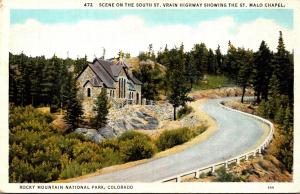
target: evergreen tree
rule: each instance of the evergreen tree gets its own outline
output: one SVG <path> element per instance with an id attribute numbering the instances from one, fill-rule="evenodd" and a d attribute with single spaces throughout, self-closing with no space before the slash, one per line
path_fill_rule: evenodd
<path id="1" fill-rule="evenodd" d="M 272 73 L 272 67 L 271 65 L 272 55 L 270 51 L 265 42 L 266 41 L 262 41 L 258 51 L 256 52 L 254 56 L 253 77 L 253 86 L 254 88 L 257 101 L 258 103 L 262 99 L 267 100 L 268 98 L 269 83 Z"/>
<path id="2" fill-rule="evenodd" d="M 274 121 L 279 124 L 283 124 L 283 123 L 285 116 L 285 110 L 283 106 L 280 106 L 278 110 L 276 112 L 274 117 Z"/>
<path id="3" fill-rule="evenodd" d="M 185 60 L 183 49 L 183 45 L 181 45 L 180 49 L 175 48 L 171 50 L 168 59 L 167 68 L 168 66 L 167 72 L 169 76 L 168 77 L 168 81 L 169 89 L 168 98 L 169 102 L 173 105 L 174 113 L 174 120 L 176 120 L 176 108 L 180 106 L 184 106 L 187 102 L 192 100 L 189 96 L 188 98 L 188 93 L 190 89 L 187 83 L 188 83 L 185 75 L 182 73 L 184 68 Z"/>
<path id="4" fill-rule="evenodd" d="M 199 77 L 197 72 L 197 68 L 196 66 L 194 57 L 192 53 L 190 52 L 186 53 L 186 54 L 185 71 L 184 71 L 190 85 L 191 90 L 193 86 L 193 84 L 194 84 L 198 82 L 199 81 Z"/>
<path id="5" fill-rule="evenodd" d="M 225 67 L 223 61 L 223 56 L 220 49 L 220 48 L 219 44 L 218 47 L 215 51 L 215 61 L 216 65 L 215 66 L 217 75 L 218 74 L 223 74 L 225 71 Z"/>
<path id="6" fill-rule="evenodd" d="M 55 84 L 57 76 L 57 69 L 56 58 L 58 58 L 54 55 L 51 59 L 51 60 L 46 61 L 46 65 L 43 68 L 42 72 L 43 76 L 43 79 L 41 85 L 41 95 L 43 99 L 43 103 L 46 105 L 51 105 L 52 97 L 57 94 L 56 93 L 54 88 L 57 87 Z"/>
<path id="7" fill-rule="evenodd" d="M 228 47 L 229 47 L 227 53 L 227 57 L 226 55 L 225 62 L 226 66 L 225 69 L 226 75 L 232 78 L 236 83 L 237 85 L 238 81 L 238 77 L 239 67 L 238 56 L 237 49 L 232 45 L 230 41 L 229 40 Z"/>
<path id="8" fill-rule="evenodd" d="M 207 68 L 208 70 L 207 63 L 208 49 L 207 49 L 205 44 L 203 43 L 199 44 L 196 44 L 192 50 L 192 52 L 194 59 L 195 66 L 197 70 L 195 73 L 196 73 L 200 80 L 204 75 L 206 72 L 207 74 Z"/>
<path id="9" fill-rule="evenodd" d="M 162 73 L 158 64 L 154 64 L 150 62 L 145 62 L 145 61 L 142 63 L 140 63 L 139 67 L 137 70 L 133 70 L 133 74 L 143 83 L 142 88 L 142 97 L 148 99 L 153 100 L 158 99 L 159 89 L 162 84 L 163 76 L 162 78 Z"/>
<path id="10" fill-rule="evenodd" d="M 16 72 L 15 68 L 16 64 L 16 56 L 12 55 L 14 54 L 9 53 L 9 102 L 11 103 L 15 103 L 16 105 L 17 101 L 16 95 L 17 93 L 17 89 L 16 76 Z"/>
<path id="11" fill-rule="evenodd" d="M 158 54 L 157 58 L 157 62 L 163 65 L 166 69 L 170 68 L 169 66 L 168 68 L 169 62 L 168 60 L 170 52 L 166 44 L 164 51 Z M 165 95 L 167 95 L 168 89 L 169 91 L 168 84 L 168 78 L 170 74 L 167 70 L 166 71 L 165 75 L 163 75 L 164 77 L 161 82 L 162 88 L 164 91 Z"/>
<path id="12" fill-rule="evenodd" d="M 83 114 L 83 112 L 81 104 L 77 96 L 77 90 L 76 80 L 72 77 L 74 76 L 70 75 L 69 84 L 68 82 L 69 88 L 69 92 L 68 92 L 66 97 L 67 101 L 66 108 L 66 114 L 64 118 L 67 124 L 71 125 L 70 126 L 69 130 L 73 130 L 80 125 L 79 124 L 79 123 Z"/>
<path id="13" fill-rule="evenodd" d="M 253 61 L 253 56 L 252 51 L 247 50 L 247 52 L 245 49 L 241 49 L 239 48 L 237 52 L 237 62 L 239 67 L 238 78 L 238 83 L 242 88 L 242 95 L 241 102 L 243 103 L 246 88 L 250 83 L 250 79 L 252 71 Z"/>
<path id="14" fill-rule="evenodd" d="M 75 60 L 74 69 L 74 74 L 77 75 L 81 72 L 82 72 L 83 69 L 87 66 L 89 62 L 87 61 L 87 57 L 86 54 L 84 58 L 77 58 L 76 62 Z"/>
<path id="15" fill-rule="evenodd" d="M 18 58 L 16 62 L 17 62 L 16 67 L 16 80 L 15 78 L 16 84 L 16 99 L 17 105 L 25 105 L 25 96 L 24 98 L 26 84 L 25 77 L 25 62 L 27 58 L 22 52 L 20 56 Z"/>
<path id="16" fill-rule="evenodd" d="M 212 50 L 213 49 L 209 49 L 207 57 L 207 73 L 210 74 L 216 74 L 216 67 L 215 60 L 215 56 Z"/>
<path id="17" fill-rule="evenodd" d="M 41 88 L 40 83 L 40 75 L 39 68 L 38 59 L 36 59 L 32 68 L 31 81 L 30 79 L 31 84 L 30 93 L 31 99 L 31 103 L 34 107 L 37 103 L 38 105 L 38 99 L 40 92 Z"/>
<path id="18" fill-rule="evenodd" d="M 280 162 L 281 160 L 286 167 L 289 172 L 292 172 L 293 170 L 293 153 L 294 141 L 293 122 L 293 115 L 291 109 L 288 107 L 287 106 L 285 113 L 283 124 L 283 130 L 284 140 L 280 147 L 279 156 Z"/>
<path id="19" fill-rule="evenodd" d="M 281 94 L 288 95 L 290 100 L 293 101 L 293 77 L 294 79 L 293 70 L 293 61 L 290 60 L 290 56 L 289 52 L 285 50 L 285 47 L 284 42 L 282 37 L 282 33 L 280 30 L 280 34 L 278 42 L 277 52 L 275 53 L 273 62 L 274 74 L 276 75 L 279 82 L 279 90 Z"/>
<path id="20" fill-rule="evenodd" d="M 94 128 L 95 127 L 98 129 L 104 127 L 107 123 L 107 116 L 109 111 L 108 102 L 107 92 L 105 88 L 103 88 L 100 93 L 98 97 L 97 98 L 95 105 L 94 111 L 96 111 L 96 115 L 92 120 Z"/>
<path id="21" fill-rule="evenodd" d="M 269 84 L 269 96 L 273 99 L 275 99 L 279 97 L 280 95 L 279 87 L 280 85 L 279 86 L 279 81 L 276 75 L 274 73 L 271 77 Z"/>
<path id="22" fill-rule="evenodd" d="M 288 129 L 293 127 L 293 115 L 291 110 L 289 106 L 287 106 L 287 108 L 285 110 L 283 119 L 282 124 L 283 124 L 283 128 L 286 130 L 288 130 Z"/>
<path id="23" fill-rule="evenodd" d="M 257 110 L 258 114 L 263 117 L 268 118 L 268 117 L 267 102 L 264 100 L 262 100 L 259 105 L 258 109 Z"/>

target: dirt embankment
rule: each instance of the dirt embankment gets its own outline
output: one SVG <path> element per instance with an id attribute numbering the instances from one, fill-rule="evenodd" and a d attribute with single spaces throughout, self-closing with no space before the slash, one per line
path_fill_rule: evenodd
<path id="1" fill-rule="evenodd" d="M 225 88 L 213 89 L 204 90 L 194 91 L 189 94 L 195 99 L 211 99 L 224 97 L 228 97 L 241 96 L 242 94 L 242 89 L 239 87 L 223 87 Z M 251 89 L 246 89 L 245 96 L 252 96 L 254 95 L 254 91 Z"/>

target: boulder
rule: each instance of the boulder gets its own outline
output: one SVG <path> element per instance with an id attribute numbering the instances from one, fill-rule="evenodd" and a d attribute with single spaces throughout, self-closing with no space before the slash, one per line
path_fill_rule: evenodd
<path id="1" fill-rule="evenodd" d="M 104 137 L 105 138 L 113 138 L 117 136 L 117 134 L 115 134 L 115 130 L 110 126 L 107 126 L 103 127 L 98 130 L 100 135 Z"/>
<path id="2" fill-rule="evenodd" d="M 91 140 L 95 143 L 99 143 L 105 139 L 101 134 L 98 133 L 96 134 L 95 135 L 91 137 Z"/>

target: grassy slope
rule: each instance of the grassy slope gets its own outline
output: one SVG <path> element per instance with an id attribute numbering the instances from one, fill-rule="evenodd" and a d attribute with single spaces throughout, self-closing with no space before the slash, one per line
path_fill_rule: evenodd
<path id="1" fill-rule="evenodd" d="M 228 77 L 219 75 L 218 76 L 214 75 L 206 75 L 203 81 L 199 81 L 199 83 L 194 85 L 193 87 L 193 91 L 209 89 L 212 89 L 220 87 L 230 87 L 235 86 L 234 84 Z"/>

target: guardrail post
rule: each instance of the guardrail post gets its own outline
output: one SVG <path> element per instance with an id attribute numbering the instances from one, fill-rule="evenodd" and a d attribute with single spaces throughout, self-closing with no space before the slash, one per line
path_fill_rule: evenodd
<path id="1" fill-rule="evenodd" d="M 215 166 L 212 166 L 211 168 L 211 172 L 212 174 L 215 173 Z"/>
<path id="2" fill-rule="evenodd" d="M 240 159 L 238 157 L 236 160 L 236 164 L 239 165 L 240 165 Z"/>
<path id="3" fill-rule="evenodd" d="M 256 149 L 253 153 L 253 157 L 256 157 Z"/>
<path id="4" fill-rule="evenodd" d="M 258 151 L 259 154 L 263 153 L 262 152 L 261 148 L 259 148 Z"/>
<path id="5" fill-rule="evenodd" d="M 176 179 L 176 182 L 181 182 L 181 177 L 179 175 Z"/>
<path id="6" fill-rule="evenodd" d="M 245 160 L 246 162 L 249 158 L 248 154 L 246 154 L 245 156 Z"/>
<path id="7" fill-rule="evenodd" d="M 197 170 L 195 173 L 195 178 L 198 179 L 200 178 L 200 172 Z"/>
<path id="8" fill-rule="evenodd" d="M 228 161 L 226 161 L 225 164 L 225 168 L 227 171 L 228 167 Z"/>

